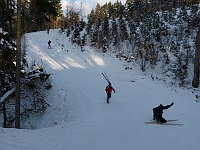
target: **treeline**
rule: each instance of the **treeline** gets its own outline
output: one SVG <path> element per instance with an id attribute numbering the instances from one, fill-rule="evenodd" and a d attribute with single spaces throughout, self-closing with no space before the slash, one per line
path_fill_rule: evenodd
<path id="1" fill-rule="evenodd" d="M 61 8 L 62 8 L 61 4 L 61 0 L 24 0 L 21 2 L 22 24 L 22 33 L 34 31 L 43 30 L 50 27 L 54 27 L 54 22 L 57 18 L 62 17 L 62 12 Z M 12 0 L 0 0 L 0 27 L 2 28 L 11 35 L 15 35 L 16 29 L 16 1 Z"/>
<path id="2" fill-rule="evenodd" d="M 102 6 L 97 3 L 96 8 L 91 11 L 87 18 L 87 23 L 83 20 L 82 11 L 82 7 L 76 11 L 73 4 L 67 6 L 67 11 L 63 25 L 67 28 L 67 36 L 72 35 L 71 42 L 76 43 L 82 47 L 86 43 L 85 40 L 89 41 L 91 45 L 97 48 L 103 48 L 105 52 L 105 47 L 112 42 L 114 43 L 116 49 L 121 49 L 120 44 L 123 44 L 119 40 L 120 38 L 123 43 L 128 39 L 130 43 L 134 40 L 132 36 L 137 34 L 133 32 L 136 32 L 140 25 L 144 21 L 143 28 L 150 25 L 157 29 L 162 25 L 161 21 L 157 12 L 164 12 L 165 17 L 164 21 L 176 14 L 176 8 L 179 8 L 184 11 L 180 16 L 186 15 L 188 7 L 191 7 L 193 13 L 197 13 L 198 9 L 194 4 L 198 4 L 200 1 L 198 0 L 150 0 L 152 1 L 146 0 L 127 0 L 124 6 L 120 1 L 118 1 L 112 4 L 111 2 L 107 3 Z M 198 21 L 198 17 L 194 18 L 190 18 L 187 20 L 193 19 L 192 22 Z M 165 11 L 171 11 L 170 17 L 166 15 Z M 84 34 L 81 34 L 84 28 L 88 31 Z M 148 34 L 149 29 L 145 30 Z M 188 15 L 184 17 L 189 17 Z"/>
<path id="3" fill-rule="evenodd" d="M 90 24 L 101 22 L 106 20 L 120 17 L 120 16 L 128 18 L 132 18 L 133 16 L 138 15 L 142 13 L 146 13 L 151 14 L 149 13 L 154 13 L 157 11 L 162 11 L 169 10 L 186 6 L 190 6 L 190 5 L 199 3 L 199 0 L 149 0 L 127 0 L 124 6 L 120 1 L 118 1 L 112 4 L 111 2 L 107 3 L 102 6 L 99 5 L 101 4 L 97 4 L 95 10 L 94 8 L 88 16 L 88 23 L 92 23 Z"/>

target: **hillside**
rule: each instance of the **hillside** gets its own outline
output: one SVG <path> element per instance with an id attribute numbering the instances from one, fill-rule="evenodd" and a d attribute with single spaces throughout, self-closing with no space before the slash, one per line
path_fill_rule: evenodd
<path id="1" fill-rule="evenodd" d="M 0 143 L 2 146 L 1 150 L 34 150 L 61 150 L 65 149 L 72 150 L 120 150 L 124 149 L 129 150 L 136 149 L 140 150 L 151 149 L 175 150 L 179 149 L 186 150 L 190 149 L 195 150 L 200 147 L 199 140 L 200 136 L 199 131 L 199 115 L 200 105 L 196 101 L 195 96 L 192 89 L 188 89 L 176 88 L 172 89 L 167 87 L 161 83 L 153 81 L 149 76 L 150 72 L 146 75 L 134 66 L 131 71 L 124 69 L 124 62 L 120 60 L 110 53 L 100 53 L 95 50 L 87 47 L 83 53 L 80 48 L 70 43 L 66 35 L 58 34 L 58 30 L 51 30 L 49 35 L 44 31 L 27 34 L 28 49 L 27 54 L 27 58 L 29 62 L 36 60 L 36 62 L 42 62 L 46 70 L 52 73 L 51 78 L 53 87 L 49 93 L 47 100 L 50 106 L 42 117 L 36 117 L 26 124 L 26 126 L 30 125 L 36 130 L 20 129 L 7 129 L 1 128 L 1 138 Z M 143 123 L 152 119 L 152 108 L 162 103 L 164 106 L 172 102 L 176 103 L 162 115 L 167 119 L 178 119 L 177 123 L 185 124 L 182 126 L 147 125 Z M 101 73 L 106 72 L 116 91 L 112 96 L 109 104 L 106 103 L 106 99 L 105 88 L 107 84 Z M 52 40 L 52 49 L 47 49 L 47 44 L 48 40 Z"/>
<path id="2" fill-rule="evenodd" d="M 87 24 L 80 22 L 71 26 L 66 28 L 66 32 L 71 42 L 78 45 L 83 51 L 85 46 L 89 46 L 102 52 L 115 53 L 120 58 L 127 61 L 125 69 L 129 69 L 137 65 L 142 71 L 147 72 L 149 69 L 152 73 L 151 76 L 153 80 L 163 81 L 164 84 L 174 87 L 184 87 L 188 88 L 192 87 L 192 83 L 194 71 L 194 59 L 196 47 L 196 39 L 199 23 L 200 5 L 196 4 L 188 6 L 182 6 L 178 8 L 170 8 L 166 10 L 155 9 L 151 8 L 147 11 L 146 7 L 138 9 L 135 5 L 135 1 L 128 3 L 132 9 L 125 9 L 130 12 L 126 15 L 122 14 L 117 17 L 103 18 L 99 16 L 99 10 L 96 10 L 96 16 L 91 17 Z M 144 3 L 144 5 L 148 5 L 152 3 Z M 151 7 L 155 7 L 159 5 L 154 5 Z M 166 1 L 162 3 L 169 3 Z"/>

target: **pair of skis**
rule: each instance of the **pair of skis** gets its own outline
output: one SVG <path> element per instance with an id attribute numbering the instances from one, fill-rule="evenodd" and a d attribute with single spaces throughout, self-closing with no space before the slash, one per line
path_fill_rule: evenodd
<path id="1" fill-rule="evenodd" d="M 153 124 L 162 125 L 166 125 L 179 126 L 183 125 L 184 124 L 174 123 L 170 123 L 178 120 L 176 119 L 174 120 L 167 120 L 167 122 L 165 123 L 158 123 L 157 121 L 153 121 L 145 122 L 145 124 Z"/>
<path id="2" fill-rule="evenodd" d="M 103 77 L 105 78 L 108 83 L 110 83 L 110 81 L 106 73 L 104 73 L 106 72 L 102 73 Z"/>

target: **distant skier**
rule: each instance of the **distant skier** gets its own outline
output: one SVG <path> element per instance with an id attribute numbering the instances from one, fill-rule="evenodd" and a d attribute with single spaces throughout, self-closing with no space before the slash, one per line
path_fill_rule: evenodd
<path id="1" fill-rule="evenodd" d="M 113 90 L 115 94 L 115 90 L 112 86 L 110 82 L 109 83 L 105 90 L 107 94 L 107 102 L 109 105 L 109 99 L 111 98 L 111 94 Z"/>
<path id="2" fill-rule="evenodd" d="M 49 34 L 50 33 L 50 29 L 47 29 L 47 34 Z"/>
<path id="3" fill-rule="evenodd" d="M 50 50 L 51 46 L 51 41 L 49 39 L 48 43 L 48 47 Z"/>
<path id="4" fill-rule="evenodd" d="M 164 108 L 165 109 L 167 109 L 171 107 L 174 103 L 173 102 L 169 105 L 164 106 L 161 104 L 157 107 L 153 108 L 153 120 L 155 120 L 159 123 L 166 123 L 167 122 L 162 116 Z"/>

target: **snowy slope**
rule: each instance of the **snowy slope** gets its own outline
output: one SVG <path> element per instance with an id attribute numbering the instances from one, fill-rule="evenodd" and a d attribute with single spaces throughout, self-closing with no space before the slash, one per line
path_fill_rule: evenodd
<path id="1" fill-rule="evenodd" d="M 65 35 L 60 35 L 57 30 L 52 30 L 48 36 L 45 31 L 27 34 L 28 48 L 28 58 L 30 62 L 35 60 L 44 64 L 46 70 L 52 74 L 51 78 L 53 87 L 47 100 L 51 106 L 45 113 L 43 117 L 35 122 L 34 126 L 37 130 L 8 129 L 0 128 L 0 140 L 1 150 L 91 150 L 144 150 L 148 149 L 155 150 L 189 150 L 198 150 L 200 147 L 200 136 L 199 127 L 200 123 L 199 116 L 200 104 L 196 102 L 192 90 L 179 89 L 173 90 L 166 88 L 166 86 L 152 81 L 149 77 L 144 75 L 136 68 L 129 70 L 125 70 L 122 61 L 120 61 L 111 54 L 103 54 L 92 49 L 88 48 L 83 52 L 77 47 L 69 42 Z M 178 123 L 183 123 L 183 126 L 148 125 L 143 123 L 152 119 L 152 108 L 162 103 L 164 105 L 172 102 L 176 103 L 163 114 L 166 119 L 178 119 Z M 116 91 L 112 96 L 109 104 L 106 103 L 106 97 L 105 88 L 107 84 L 101 73 L 106 72 Z M 52 40 L 52 49 L 47 49 L 47 44 L 48 40 Z"/>

